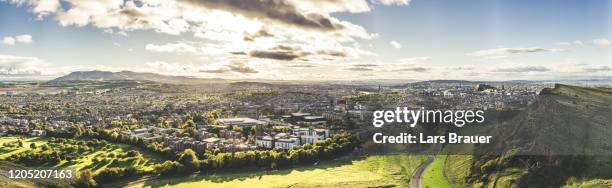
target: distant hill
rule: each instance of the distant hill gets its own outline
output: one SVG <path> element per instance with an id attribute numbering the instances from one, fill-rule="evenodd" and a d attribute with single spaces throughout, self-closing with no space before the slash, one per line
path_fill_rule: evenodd
<path id="1" fill-rule="evenodd" d="M 188 85 L 195 84 L 228 83 L 228 81 L 221 79 L 204 79 L 191 77 L 179 76 L 170 76 L 152 73 L 143 73 L 128 71 L 115 72 L 103 71 L 77 71 L 61 77 L 51 80 L 50 82 L 78 81 L 112 81 L 125 80 L 146 81 L 150 81 L 171 84 L 184 84 Z"/>

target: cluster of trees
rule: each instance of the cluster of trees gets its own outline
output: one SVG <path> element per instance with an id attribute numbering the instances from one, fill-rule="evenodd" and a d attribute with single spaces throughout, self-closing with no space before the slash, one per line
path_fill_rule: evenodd
<path id="1" fill-rule="evenodd" d="M 57 131 L 47 130 L 47 136 L 51 137 L 66 138 L 89 138 L 103 140 L 110 142 L 126 144 L 131 145 L 137 147 L 141 149 L 148 150 L 161 155 L 166 158 L 171 159 L 175 158 L 176 154 L 171 149 L 160 144 L 146 144 L 143 140 L 136 137 L 124 136 L 119 133 L 119 129 L 102 129 L 95 131 L 91 129 L 87 128 L 74 128 L 67 131 Z"/>
<path id="2" fill-rule="evenodd" d="M 163 175 L 170 175 L 184 173 L 203 172 L 215 170 L 235 168 L 254 167 L 269 169 L 275 169 L 302 164 L 311 164 L 323 160 L 332 159 L 352 151 L 360 145 L 356 137 L 344 132 L 336 134 L 326 141 L 303 145 L 286 150 L 282 149 L 245 151 L 229 153 L 224 153 L 217 149 L 198 154 L 190 149 L 177 153 L 160 143 L 146 144 L 143 140 L 133 137 L 120 135 L 118 129 L 104 129 L 94 130 L 82 127 L 76 127 L 66 131 L 56 132 L 48 130 L 47 135 L 51 137 L 50 144 L 66 143 L 66 146 L 53 145 L 52 149 L 48 148 L 42 152 L 30 152 L 15 159 L 29 165 L 34 160 L 48 164 L 52 162 L 56 164 L 62 160 L 72 160 L 79 156 L 78 154 L 109 147 L 109 142 L 122 143 L 131 145 L 157 153 L 169 160 L 156 165 L 153 171 L 144 171 L 129 167 L 125 168 L 118 167 L 108 168 L 94 174 L 87 174 L 77 177 L 84 179 L 78 181 L 80 186 L 93 185 L 97 182 L 106 182 L 118 179 L 147 173 Z M 143 158 L 141 154 L 136 151 L 130 151 L 120 156 L 106 156 L 106 158 Z M 77 141 L 65 138 L 92 138 L 92 141 Z M 100 160 L 96 162 L 104 162 Z"/>
<path id="3" fill-rule="evenodd" d="M 274 169 L 286 167 L 291 165 L 310 164 L 323 160 L 331 159 L 353 151 L 359 144 L 358 140 L 353 136 L 347 133 L 342 133 L 333 136 L 331 139 L 325 141 L 312 144 L 307 144 L 287 150 L 280 149 L 255 151 L 246 151 L 230 153 L 206 153 L 200 160 L 197 155 L 192 149 L 187 149 L 179 155 L 176 161 L 166 161 L 155 168 L 155 173 L 163 175 L 182 173 L 189 173 L 198 171 L 203 172 L 214 170 L 250 167 L 259 167 L 269 169 Z"/>

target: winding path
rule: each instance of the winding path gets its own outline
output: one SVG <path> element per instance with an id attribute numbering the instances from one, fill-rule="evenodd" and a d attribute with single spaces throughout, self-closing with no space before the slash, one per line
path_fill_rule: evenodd
<path id="1" fill-rule="evenodd" d="M 421 188 L 422 186 L 421 180 L 422 175 L 430 164 L 434 161 L 435 157 L 435 155 L 429 155 L 427 160 L 423 162 L 415 172 L 415 173 L 412 177 L 410 183 L 410 187 L 413 188 Z"/>

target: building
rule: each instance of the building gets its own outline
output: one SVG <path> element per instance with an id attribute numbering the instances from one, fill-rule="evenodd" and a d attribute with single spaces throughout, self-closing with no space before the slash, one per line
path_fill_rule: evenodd
<path id="1" fill-rule="evenodd" d="M 240 139 L 242 136 L 243 135 L 239 132 L 231 130 L 223 129 L 219 131 L 219 135 L 221 138 L 230 139 Z"/>
<path id="2" fill-rule="evenodd" d="M 298 137 L 292 136 L 293 137 L 285 138 L 280 138 L 275 140 L 274 143 L 274 148 L 289 149 L 295 146 L 299 146 L 300 144 L 300 140 Z"/>
<path id="3" fill-rule="evenodd" d="M 221 124 L 223 125 L 242 126 L 249 126 L 260 125 L 265 124 L 265 122 L 250 118 L 226 118 L 224 119 L 220 119 L 216 120 Z"/>
<path id="4" fill-rule="evenodd" d="M 268 136 L 263 136 L 265 137 L 257 138 L 256 141 L 256 145 L 257 147 L 266 148 L 271 148 L 273 147 L 273 143 L 274 141 L 272 137 Z"/>
<path id="5" fill-rule="evenodd" d="M 31 136 L 44 136 L 46 135 L 46 131 L 42 130 L 32 130 L 30 133 Z"/>
<path id="6" fill-rule="evenodd" d="M 300 138 L 300 144 L 310 143 L 314 143 L 320 141 L 326 140 L 329 136 L 329 131 L 325 129 L 312 129 L 296 127 L 293 131 L 296 136 Z"/>

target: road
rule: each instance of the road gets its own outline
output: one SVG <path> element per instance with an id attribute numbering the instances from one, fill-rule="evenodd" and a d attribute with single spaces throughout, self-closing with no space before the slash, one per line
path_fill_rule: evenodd
<path id="1" fill-rule="evenodd" d="M 423 174 L 429 165 L 434 161 L 435 157 L 435 155 L 429 155 L 427 160 L 423 162 L 415 172 L 415 173 L 412 177 L 410 182 L 411 186 L 409 187 L 414 188 L 420 188 L 422 187 L 421 178 Z"/>

